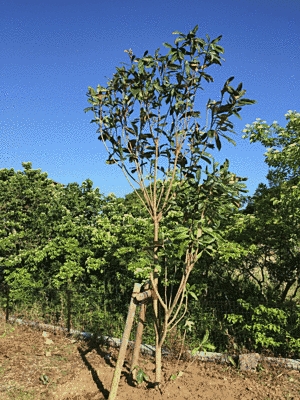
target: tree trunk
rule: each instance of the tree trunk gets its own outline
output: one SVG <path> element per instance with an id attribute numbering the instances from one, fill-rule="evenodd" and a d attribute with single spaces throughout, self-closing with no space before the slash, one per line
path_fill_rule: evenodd
<path id="1" fill-rule="evenodd" d="M 8 285 L 7 285 L 3 288 L 5 288 L 6 294 L 6 303 L 5 320 L 7 324 L 9 321 L 9 314 L 10 298 L 10 289 Z"/>
<path id="2" fill-rule="evenodd" d="M 155 362 L 156 366 L 155 371 L 156 371 L 155 378 L 155 383 L 158 384 L 161 382 L 161 343 L 160 345 L 161 326 L 159 308 L 159 301 L 155 296 L 153 299 L 153 307 L 154 311 L 155 319 L 154 323 L 156 339 Z M 158 289 L 158 281 L 157 270 L 156 266 L 158 262 L 158 247 L 154 247 L 154 285 L 157 291 Z M 154 244 L 158 243 L 159 233 L 159 222 L 157 218 L 154 221 Z"/>
<path id="3" fill-rule="evenodd" d="M 292 286 L 296 281 L 295 277 L 294 279 L 291 280 L 286 283 L 286 286 L 282 294 L 281 295 L 281 300 L 284 301 L 285 301 L 286 298 L 289 291 Z"/>
<path id="4" fill-rule="evenodd" d="M 131 369 L 130 370 L 133 376 L 133 379 L 136 379 L 136 373 L 137 371 L 133 368 L 138 365 L 140 350 L 140 349 L 142 342 L 142 338 L 145 321 L 146 309 L 146 305 L 141 303 L 141 307 L 140 311 L 138 324 L 137 328 L 135 341 L 135 345 L 133 353 L 131 365 Z"/>
<path id="5" fill-rule="evenodd" d="M 159 336 L 158 338 L 156 334 L 156 340 L 155 359 L 155 366 L 156 364 L 155 373 L 155 384 L 159 385 L 161 381 L 162 365 L 162 346 L 159 340 Z"/>

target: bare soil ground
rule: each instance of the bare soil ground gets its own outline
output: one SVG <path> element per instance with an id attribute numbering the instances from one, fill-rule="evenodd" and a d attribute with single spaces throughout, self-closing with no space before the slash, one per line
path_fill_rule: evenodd
<path id="1" fill-rule="evenodd" d="M 118 351 L 95 342 L 87 342 L 68 337 L 23 326 L 7 324 L 0 318 L 0 399 L 7 400 L 13 399 L 32 400 L 52 399 L 65 400 L 94 400 L 107 399 Z M 227 365 L 187 360 L 178 362 L 174 359 L 164 359 L 164 381 L 159 389 L 150 386 L 154 379 L 154 361 L 152 357 L 142 357 L 139 363 L 148 378 L 148 382 L 144 381 L 141 385 L 134 385 L 129 372 L 130 352 L 126 360 L 120 382 L 117 399 L 121 400 L 162 399 L 178 399 L 235 400 L 300 399 L 300 371 L 272 367 L 267 364 L 260 364 L 256 372 L 242 372 L 237 368 Z M 173 380 L 169 379 L 173 374 L 178 377 Z"/>

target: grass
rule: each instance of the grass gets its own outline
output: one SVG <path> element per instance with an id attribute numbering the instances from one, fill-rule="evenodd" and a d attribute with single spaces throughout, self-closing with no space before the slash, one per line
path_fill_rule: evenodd
<path id="1" fill-rule="evenodd" d="M 36 394 L 35 391 L 28 391 L 21 388 L 17 388 L 19 389 L 14 389 L 6 393 L 7 397 L 7 400 L 33 400 L 36 398 Z"/>
<path id="2" fill-rule="evenodd" d="M 3 334 L 1 336 L 0 334 L 0 338 L 3 338 L 14 331 L 16 329 L 12 326 L 6 326 Z"/>

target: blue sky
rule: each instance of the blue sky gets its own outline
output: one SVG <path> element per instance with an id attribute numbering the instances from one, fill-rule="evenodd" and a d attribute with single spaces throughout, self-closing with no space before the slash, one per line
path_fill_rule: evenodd
<path id="1" fill-rule="evenodd" d="M 285 126 L 285 114 L 289 109 L 300 111 L 300 0 L 217 0 L 210 2 L 199 0 L 130 1 L 108 0 L 86 2 L 77 0 L 13 0 L 9 2 L 0 0 L 1 19 L 0 64 L 0 168 L 12 168 L 22 171 L 22 161 L 31 161 L 34 167 L 47 172 L 50 178 L 62 183 L 81 182 L 89 177 L 104 195 L 112 192 L 121 197 L 132 190 L 119 168 L 105 164 L 106 152 L 101 142 L 97 140 L 96 125 L 90 123 L 92 113 L 84 114 L 83 109 L 88 106 L 86 95 L 88 86 L 96 87 L 98 83 L 104 85 L 115 71 L 115 67 L 129 60 L 123 50 L 132 48 L 136 56 L 141 56 L 146 49 L 151 53 L 165 42 L 172 43 L 175 37 L 171 32 L 178 30 L 186 33 L 199 24 L 198 36 L 203 37 L 207 34 L 212 38 L 223 35 L 220 43 L 225 49 L 223 66 L 212 71 L 215 80 L 210 89 L 202 94 L 205 101 L 215 92 L 220 90 L 227 77 L 235 76 L 234 84 L 242 82 L 248 97 L 257 100 L 257 104 L 245 107 L 242 113 L 242 121 L 235 119 L 237 146 L 225 145 L 216 157 L 220 162 L 229 157 L 231 171 L 248 179 L 247 186 L 251 195 L 260 182 L 266 182 L 267 167 L 264 162 L 264 148 L 258 144 L 252 145 L 241 138 L 244 126 L 259 117 L 270 123 L 275 120 Z"/>

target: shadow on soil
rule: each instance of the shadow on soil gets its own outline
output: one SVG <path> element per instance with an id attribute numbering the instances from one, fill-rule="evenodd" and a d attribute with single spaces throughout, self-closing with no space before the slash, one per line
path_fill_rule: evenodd
<path id="1" fill-rule="evenodd" d="M 107 357 L 107 353 L 103 351 L 99 348 L 99 342 L 98 344 L 93 341 L 92 341 L 88 343 L 88 347 L 85 351 L 79 347 L 78 346 L 78 351 L 84 363 L 88 369 L 91 373 L 92 378 L 100 392 L 101 392 L 105 399 L 108 399 L 109 394 L 109 390 L 105 389 L 102 382 L 99 378 L 97 372 L 87 359 L 86 355 L 95 349 L 99 355 L 101 357 L 105 360 L 106 364 L 110 366 L 110 367 L 114 367 L 110 357 Z"/>
<path id="2" fill-rule="evenodd" d="M 87 348 L 84 350 L 78 346 L 78 352 L 86 367 L 91 373 L 92 378 L 96 385 L 98 389 L 106 400 L 109 396 L 109 390 L 105 388 L 96 371 L 87 358 L 87 355 L 94 350 L 97 352 L 97 353 L 105 362 L 110 368 L 114 369 L 116 365 L 117 359 L 113 357 L 109 351 L 102 350 L 101 346 L 104 343 L 101 341 L 91 339 L 87 341 L 86 340 Z M 123 366 L 123 370 L 120 377 L 124 377 L 127 384 L 135 389 L 136 386 L 136 382 L 133 378 L 132 373 L 130 370 L 130 364 L 126 360 Z M 157 384 L 151 382 L 145 379 L 145 385 L 147 389 L 156 388 Z"/>

